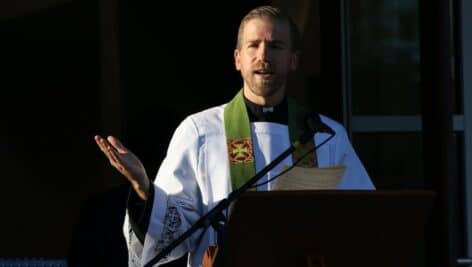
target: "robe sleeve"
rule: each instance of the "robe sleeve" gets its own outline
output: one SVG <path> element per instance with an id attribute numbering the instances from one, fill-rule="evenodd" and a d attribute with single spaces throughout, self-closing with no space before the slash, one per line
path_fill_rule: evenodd
<path id="1" fill-rule="evenodd" d="M 350 141 L 344 128 L 342 126 L 337 133 L 340 140 L 338 141 L 340 152 L 340 160 L 339 165 L 343 165 L 346 166 L 346 170 L 339 185 L 339 189 L 344 189 L 375 190 L 375 186 L 371 180 L 369 175 L 354 149 Z"/>
<path id="2" fill-rule="evenodd" d="M 338 189 L 345 189 L 352 190 L 356 189 L 363 190 L 375 190 L 375 187 L 370 177 L 363 164 L 359 158 L 351 143 L 344 127 L 339 123 L 324 116 L 322 116 L 322 121 L 327 124 L 334 130 L 335 134 L 334 138 L 318 150 L 321 156 L 326 158 L 320 160 L 326 163 L 326 165 L 342 165 L 347 167 L 338 187 Z M 327 134 L 323 134 L 315 141 L 319 143 L 330 136 Z"/>
<path id="3" fill-rule="evenodd" d="M 142 200 L 132 188 L 131 188 L 129 193 L 127 205 L 127 209 L 129 216 L 129 221 L 131 229 L 135 234 L 138 239 L 141 243 L 144 243 L 144 238 L 147 231 L 151 214 L 153 201 L 148 201 Z M 150 186 L 149 199 L 154 199 L 154 186 Z"/>
<path id="4" fill-rule="evenodd" d="M 125 221 L 124 232 L 127 241 L 129 253 L 129 266 L 143 266 L 189 228 L 200 218 L 204 211 L 201 194 L 197 180 L 200 175 L 198 169 L 198 159 L 201 142 L 197 128 L 191 118 L 187 118 L 177 128 L 172 138 L 168 148 L 166 157 L 160 167 L 153 185 L 154 194 L 152 199 L 148 198 L 150 213 L 147 229 L 142 228 L 146 225 L 137 221 L 132 209 L 128 209 Z M 188 238 L 157 264 L 155 266 L 163 264 L 181 257 L 186 253 L 195 249 L 202 231 L 198 231 Z"/>

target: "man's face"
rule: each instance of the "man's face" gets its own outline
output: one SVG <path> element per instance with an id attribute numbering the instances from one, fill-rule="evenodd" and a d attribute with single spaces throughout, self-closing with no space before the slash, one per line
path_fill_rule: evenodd
<path id="1" fill-rule="evenodd" d="M 240 71 L 244 82 L 244 89 L 245 95 L 252 94 L 258 97 L 269 98 L 277 94 L 284 94 L 288 73 L 296 69 L 297 61 L 297 54 L 291 50 L 290 30 L 288 22 L 271 20 L 262 18 L 257 18 L 248 21 L 244 27 L 242 32 L 240 46 L 234 53 L 235 63 L 236 69 Z"/>

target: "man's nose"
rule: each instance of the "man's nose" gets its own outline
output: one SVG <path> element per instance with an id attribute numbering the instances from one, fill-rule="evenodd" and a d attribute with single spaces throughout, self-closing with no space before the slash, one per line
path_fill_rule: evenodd
<path id="1" fill-rule="evenodd" d="M 263 61 L 269 61 L 270 59 L 270 48 L 265 43 L 261 43 L 258 50 L 258 56 L 259 60 Z"/>

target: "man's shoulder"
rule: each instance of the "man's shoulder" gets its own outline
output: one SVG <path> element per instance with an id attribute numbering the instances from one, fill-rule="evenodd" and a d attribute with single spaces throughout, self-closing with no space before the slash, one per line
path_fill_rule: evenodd
<path id="1" fill-rule="evenodd" d="M 196 122 L 217 123 L 222 122 L 223 115 L 224 111 L 225 104 L 222 105 L 216 106 L 205 109 L 195 113 L 189 115 L 188 118 Z"/>
<path id="2" fill-rule="evenodd" d="M 224 107 L 227 105 L 225 104 L 221 105 L 208 108 L 190 115 L 184 120 L 192 123 L 199 133 L 204 134 L 212 133 L 217 132 L 221 132 L 223 129 L 223 121 Z"/>
<path id="3" fill-rule="evenodd" d="M 334 119 L 322 114 L 319 114 L 321 121 L 327 125 L 331 128 L 337 133 L 341 132 L 345 132 L 345 128 L 343 124 Z"/>

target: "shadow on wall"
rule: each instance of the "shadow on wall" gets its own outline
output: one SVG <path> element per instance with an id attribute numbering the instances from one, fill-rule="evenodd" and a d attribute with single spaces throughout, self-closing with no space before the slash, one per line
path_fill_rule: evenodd
<path id="1" fill-rule="evenodd" d="M 86 201 L 81 208 L 79 220 L 76 228 L 71 240 L 68 262 L 69 267 L 95 266 L 108 267 L 127 267 L 127 254 L 126 243 L 123 234 L 122 228 L 125 212 L 127 195 L 129 191 L 128 184 L 123 183 L 123 185 L 113 188 Z"/>

